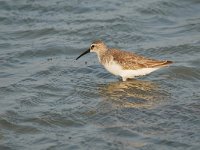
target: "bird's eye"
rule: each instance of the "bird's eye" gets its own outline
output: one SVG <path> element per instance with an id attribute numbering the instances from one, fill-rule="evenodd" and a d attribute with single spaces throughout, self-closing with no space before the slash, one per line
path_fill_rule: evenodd
<path id="1" fill-rule="evenodd" d="M 94 47 L 94 45 L 91 45 L 91 49 L 95 48 Z"/>

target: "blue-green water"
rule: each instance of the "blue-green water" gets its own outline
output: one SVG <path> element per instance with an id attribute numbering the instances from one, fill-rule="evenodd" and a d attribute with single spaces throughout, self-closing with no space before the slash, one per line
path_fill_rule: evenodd
<path id="1" fill-rule="evenodd" d="M 88 0 L 82 1 L 76 0 L 72 1 L 58 0 L 0 0 L 0 149 L 4 150 L 42 150 L 91 149 L 148 150 L 158 150 L 187 149 L 196 150 L 200 149 L 200 48 L 200 0 L 157 0 L 95 1 Z M 123 49 L 157 59 L 165 59 L 174 61 L 173 65 L 136 80 L 123 82 L 117 77 L 110 74 L 100 66 L 94 53 L 75 61 L 75 58 L 89 47 L 92 41 L 100 38 L 109 46 Z"/>

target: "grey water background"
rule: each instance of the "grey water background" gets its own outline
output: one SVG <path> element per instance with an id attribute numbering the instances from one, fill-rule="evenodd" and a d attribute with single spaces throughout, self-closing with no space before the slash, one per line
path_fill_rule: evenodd
<path id="1" fill-rule="evenodd" d="M 95 0 L 75 0 L 71 1 L 59 0 L 0 0 L 0 150 L 33 150 L 37 149 L 46 150 L 87 149 L 152 150 L 187 149 L 196 150 L 200 149 L 200 16 L 200 0 L 117 0 L 113 1 L 103 0 L 99 1 Z M 147 76 L 125 82 L 107 72 L 99 63 L 95 54 L 89 54 L 75 62 L 75 58 L 89 47 L 92 41 L 100 38 L 109 46 L 134 52 L 151 58 L 173 60 L 174 64 L 167 68 L 162 69 Z"/>

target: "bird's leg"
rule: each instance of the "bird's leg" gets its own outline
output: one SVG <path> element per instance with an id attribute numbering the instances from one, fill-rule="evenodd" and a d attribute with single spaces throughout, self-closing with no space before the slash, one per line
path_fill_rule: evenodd
<path id="1" fill-rule="evenodd" d="M 122 81 L 126 81 L 128 79 L 126 77 L 122 77 Z"/>

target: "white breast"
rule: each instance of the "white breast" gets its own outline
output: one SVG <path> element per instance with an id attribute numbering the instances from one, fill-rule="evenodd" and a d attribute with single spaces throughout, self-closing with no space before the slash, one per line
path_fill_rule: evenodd
<path id="1" fill-rule="evenodd" d="M 106 63 L 105 62 L 104 66 L 106 69 L 107 70 L 111 73 L 115 75 L 120 76 L 120 75 L 123 70 L 121 66 L 114 61 L 110 61 Z"/>
<path id="2" fill-rule="evenodd" d="M 121 76 L 123 78 L 133 78 L 137 76 L 142 76 L 150 73 L 160 68 L 145 68 L 134 70 L 123 70 L 122 66 L 121 66 L 117 63 L 114 61 L 110 61 L 106 63 L 105 62 L 104 66 L 106 69 L 107 70 L 111 73 L 117 76 Z"/>
<path id="3" fill-rule="evenodd" d="M 150 73 L 160 68 L 141 68 L 143 69 L 131 70 L 123 70 L 120 75 L 121 76 L 127 78 L 133 78 L 137 76 L 142 76 Z"/>

